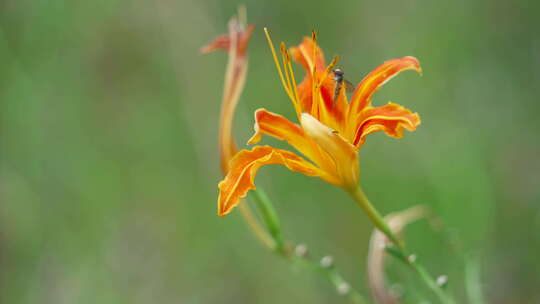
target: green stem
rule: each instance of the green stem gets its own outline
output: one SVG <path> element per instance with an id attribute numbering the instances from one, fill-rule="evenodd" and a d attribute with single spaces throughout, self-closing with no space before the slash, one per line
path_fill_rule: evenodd
<path id="1" fill-rule="evenodd" d="M 281 230 L 281 225 L 277 213 L 270 200 L 266 194 L 262 189 L 258 189 L 253 191 L 256 203 L 263 221 L 266 225 L 269 232 L 275 242 L 275 246 L 274 250 L 281 254 L 285 254 L 285 242 L 284 242 Z"/>
<path id="2" fill-rule="evenodd" d="M 423 266 L 419 265 L 416 261 L 411 261 L 413 262 L 409 262 L 409 264 L 419 275 L 426 284 L 437 296 L 441 302 L 442 303 L 449 304 L 453 304 L 454 302 L 443 290 L 435 281 Z"/>
<path id="3" fill-rule="evenodd" d="M 389 227 L 384 219 L 378 211 L 371 203 L 363 191 L 360 187 L 355 187 L 357 188 L 349 192 L 353 197 L 359 206 L 365 211 L 367 215 L 376 227 L 378 229 L 386 235 L 390 241 L 396 245 L 401 251 L 404 251 L 404 244 L 395 234 Z"/>
<path id="4" fill-rule="evenodd" d="M 361 294 L 349 285 L 335 267 L 324 267 L 319 263 L 309 258 L 306 254 L 302 255 L 298 255 L 290 250 L 290 246 L 286 246 L 282 233 L 280 221 L 276 211 L 271 201 L 264 191 L 260 188 L 252 192 L 254 193 L 254 200 L 262 220 L 264 222 L 273 241 L 274 247 L 273 245 L 274 252 L 284 257 L 293 261 L 298 261 L 307 266 L 321 273 L 332 283 L 339 294 L 346 296 L 355 304 L 366 304 L 367 302 Z"/>
<path id="5" fill-rule="evenodd" d="M 339 294 L 343 296 L 348 297 L 353 303 L 358 304 L 365 304 L 369 303 L 363 295 L 361 294 L 348 283 L 333 265 L 329 267 L 325 267 L 316 261 L 312 260 L 307 256 L 301 256 L 293 255 L 293 260 L 297 261 L 310 268 L 321 273 L 332 283 Z"/>
<path id="6" fill-rule="evenodd" d="M 376 227 L 378 229 L 385 234 L 388 238 L 396 247 L 396 248 L 391 249 L 396 251 L 393 255 L 413 268 L 413 269 L 425 283 L 438 297 L 441 303 L 448 304 L 453 304 L 454 302 L 441 288 L 425 269 L 414 260 L 407 258 L 410 256 L 406 250 L 404 244 L 390 228 L 382 216 L 369 200 L 361 188 L 357 187 L 349 192 L 361 208 L 365 211 L 367 215 Z"/>
<path id="7" fill-rule="evenodd" d="M 418 264 L 418 262 L 412 255 L 408 255 L 403 251 L 397 248 L 387 246 L 386 251 L 392 256 L 405 264 L 413 269 L 431 290 L 436 294 L 439 299 L 441 303 L 448 304 L 454 304 L 454 302 L 435 281 L 428 272 L 422 265 Z"/>

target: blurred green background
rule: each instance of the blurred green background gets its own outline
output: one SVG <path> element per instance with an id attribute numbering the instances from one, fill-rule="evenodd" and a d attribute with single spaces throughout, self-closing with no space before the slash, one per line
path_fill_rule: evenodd
<path id="1" fill-rule="evenodd" d="M 5 0 L 0 5 L 0 303 L 346 303 L 322 277 L 309 270 L 296 267 L 261 247 L 236 212 L 220 220 L 216 215 L 217 183 L 220 179 L 217 145 L 218 117 L 226 58 L 224 53 L 200 56 L 199 48 L 226 30 L 226 23 L 241 1 L 136 0 L 132 1 Z M 293 45 L 315 28 L 327 57 L 340 54 L 348 78 L 355 83 L 384 60 L 409 55 L 419 57 L 425 73 L 421 78 L 409 71 L 389 82 L 374 98 L 376 105 L 394 101 L 420 113 L 423 121 L 418 130 L 399 141 L 380 134 L 371 136 L 361 151 L 361 185 L 384 214 L 422 203 L 431 206 L 446 225 L 436 232 L 424 221 L 409 227 L 406 236 L 410 246 L 433 274 L 449 274 L 451 292 L 464 304 L 466 297 L 465 260 L 477 261 L 481 269 L 481 286 L 489 303 L 540 303 L 540 204 L 540 126 L 538 97 L 540 93 L 540 5 L 533 1 L 325 1 L 246 1 L 248 20 L 258 26 L 250 46 L 250 71 L 235 121 L 236 138 L 242 143 L 251 136 L 254 110 L 260 106 L 293 118 L 293 109 L 282 89 L 261 29 L 269 26 L 275 39 Z M 287 239 L 308 244 L 314 258 L 333 254 L 338 268 L 356 288 L 367 295 L 365 260 L 372 224 L 344 192 L 319 180 L 295 174 L 275 165 L 262 169 L 257 179 L 278 206 Z M 393 265 L 390 276 L 414 303 L 432 296 L 404 267 Z"/>

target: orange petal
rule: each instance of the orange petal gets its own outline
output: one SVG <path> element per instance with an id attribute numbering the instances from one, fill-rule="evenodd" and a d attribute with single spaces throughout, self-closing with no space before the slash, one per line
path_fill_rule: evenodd
<path id="1" fill-rule="evenodd" d="M 242 150 L 236 154 L 230 163 L 230 169 L 224 180 L 219 183 L 218 212 L 219 217 L 227 214 L 239 203 L 239 199 L 246 196 L 247 192 L 255 189 L 254 180 L 259 168 L 265 165 L 274 164 L 280 164 L 285 166 L 295 172 L 299 172 L 309 176 L 320 176 L 325 174 L 322 171 L 309 162 L 289 151 L 278 149 L 268 146 L 257 146 L 250 150 Z"/>
<path id="2" fill-rule="evenodd" d="M 206 45 L 201 48 L 200 51 L 201 54 L 207 54 L 213 52 L 217 50 L 223 50 L 228 51 L 230 46 L 230 39 L 228 34 L 224 34 L 217 37 L 212 41 Z"/>
<path id="3" fill-rule="evenodd" d="M 261 140 L 262 134 L 266 134 L 281 140 L 285 140 L 293 147 L 305 156 L 314 162 L 323 169 L 330 170 L 333 166 L 333 162 L 329 156 L 309 137 L 301 127 L 281 115 L 270 112 L 265 109 L 259 109 L 255 111 L 255 123 L 254 127 L 255 133 L 248 142 L 248 144 L 255 144 Z"/>
<path id="4" fill-rule="evenodd" d="M 421 69 L 419 61 L 414 57 L 408 56 L 403 58 L 393 59 L 385 62 L 367 75 L 358 85 L 351 99 L 351 103 L 350 107 L 352 118 L 355 118 L 357 113 L 361 111 L 370 103 L 371 97 L 382 85 L 401 72 L 407 70 L 411 69 L 421 73 Z"/>
<path id="5" fill-rule="evenodd" d="M 238 56 L 243 56 L 246 54 L 247 48 L 249 41 L 254 29 L 254 25 L 248 25 L 245 29 L 241 28 L 246 25 L 241 25 L 237 19 L 233 18 L 229 24 L 229 34 L 224 34 L 217 37 L 212 41 L 200 49 L 200 53 L 205 54 L 213 52 L 219 50 L 229 51 L 231 47 L 231 42 L 236 42 L 237 52 Z"/>
<path id="6" fill-rule="evenodd" d="M 310 137 L 314 139 L 332 158 L 334 161 L 334 175 L 338 176 L 339 182 L 337 185 L 349 189 L 355 188 L 357 186 L 359 174 L 359 170 L 358 157 L 356 148 L 344 138 L 336 131 L 325 125 L 307 113 L 302 113 L 301 120 L 302 127 Z"/>
<path id="7" fill-rule="evenodd" d="M 310 73 L 312 72 L 315 64 L 316 69 L 320 71 L 324 71 L 325 67 L 325 61 L 323 52 L 310 37 L 304 37 L 303 41 L 298 46 L 289 48 L 293 59 L 299 63 Z M 314 58 L 314 53 L 315 55 L 316 58 Z"/>
<path id="8" fill-rule="evenodd" d="M 307 74 L 302 82 L 298 85 L 297 89 L 301 106 L 301 110 L 304 111 L 311 112 L 313 99 L 312 90 L 312 78 L 310 74 Z"/>
<path id="9" fill-rule="evenodd" d="M 388 135 L 392 137 L 399 138 L 403 137 L 403 130 L 406 129 L 413 132 L 421 122 L 418 113 L 413 113 L 409 110 L 395 103 L 388 103 L 387 105 L 379 107 L 369 107 L 360 113 L 358 120 L 356 133 L 354 143 L 357 147 L 361 146 L 365 140 L 365 136 L 371 133 L 379 131 L 383 131 Z"/>

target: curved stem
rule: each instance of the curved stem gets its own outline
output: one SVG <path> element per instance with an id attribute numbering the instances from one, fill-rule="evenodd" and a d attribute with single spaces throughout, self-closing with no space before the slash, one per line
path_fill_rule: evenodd
<path id="1" fill-rule="evenodd" d="M 362 187 L 356 187 L 356 188 L 348 191 L 360 207 L 365 211 L 367 215 L 376 227 L 378 229 L 387 236 L 388 239 L 396 246 L 395 248 L 387 247 L 387 251 L 397 258 L 411 267 L 425 283 L 438 297 L 441 303 L 448 304 L 453 304 L 454 302 L 442 289 L 431 276 L 423 266 L 419 265 L 416 259 L 411 259 L 405 248 L 404 244 L 391 229 L 379 212 L 371 203 L 361 188 Z"/>

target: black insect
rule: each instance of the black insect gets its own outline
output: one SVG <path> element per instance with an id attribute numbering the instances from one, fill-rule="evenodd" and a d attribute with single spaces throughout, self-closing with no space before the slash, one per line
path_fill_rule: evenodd
<path id="1" fill-rule="evenodd" d="M 353 84 L 344 78 L 344 73 L 341 69 L 337 68 L 332 71 L 334 75 L 334 80 L 336 84 L 335 86 L 333 100 L 335 102 L 340 93 L 342 87 L 344 86 L 346 91 L 350 93 L 354 91 L 355 87 Z"/>

